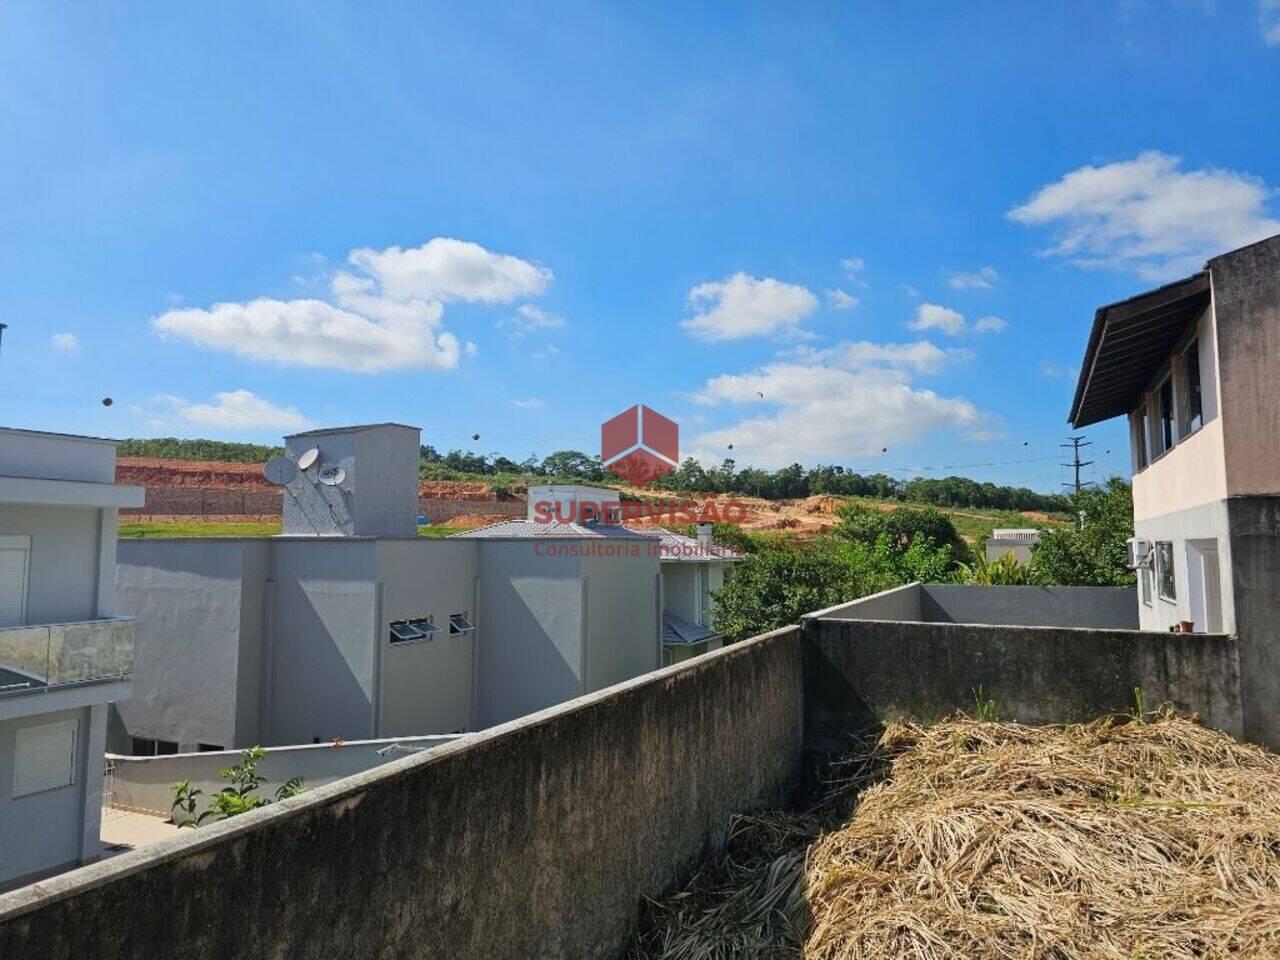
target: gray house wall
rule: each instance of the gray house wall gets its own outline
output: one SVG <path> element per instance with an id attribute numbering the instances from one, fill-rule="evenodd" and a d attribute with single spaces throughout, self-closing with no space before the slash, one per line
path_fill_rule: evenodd
<path id="1" fill-rule="evenodd" d="M 575 697 L 583 692 L 582 670 L 585 604 L 581 560 L 577 556 L 553 555 L 544 541 L 479 541 L 478 564 L 481 584 L 479 601 L 482 612 L 478 661 L 479 725 L 485 728 Z M 577 541 L 566 541 L 550 545 L 561 549 Z"/>
<path id="2" fill-rule="evenodd" d="M 258 700 L 255 667 L 261 663 L 262 627 L 260 585 L 256 602 L 245 572 L 264 569 L 269 547 L 264 540 L 201 540 L 119 541 L 116 598 L 121 611 L 137 618 L 135 649 L 135 681 L 132 698 L 114 705 L 121 723 L 113 723 L 108 745 L 113 752 L 130 753 L 132 736 L 176 741 L 182 749 L 194 750 L 199 742 L 228 746 L 241 745 L 256 735 Z"/>
<path id="3" fill-rule="evenodd" d="M 587 668 L 584 692 L 594 691 L 658 668 L 662 661 L 661 656 L 659 562 L 646 544 L 614 555 L 592 555 L 583 558 L 583 573 L 587 583 Z"/>
<path id="4" fill-rule="evenodd" d="M 98 508 L 4 504 L 0 506 L 0 535 L 31 535 L 26 619 L 28 623 L 70 622 L 95 618 L 98 614 L 99 541 L 103 510 Z"/>
<path id="5" fill-rule="evenodd" d="M 266 646 L 270 695 L 266 703 L 264 740 L 274 744 L 308 743 L 316 739 L 367 739 L 375 736 L 375 639 L 379 623 L 375 541 L 360 539 L 282 540 L 272 542 L 271 614 Z"/>
<path id="6" fill-rule="evenodd" d="M 38 714 L 0 721 L 0 888 L 26 878 L 77 863 L 85 856 L 84 834 L 90 832 L 95 842 L 99 820 L 97 805 L 86 802 L 86 787 L 95 783 L 99 796 L 102 777 L 102 742 L 93 738 L 93 707 Z M 76 745 L 75 781 L 72 785 L 14 798 L 15 737 L 19 729 L 74 719 L 78 725 Z M 87 855 L 96 856 L 99 846 L 95 843 Z"/>
<path id="7" fill-rule="evenodd" d="M 478 622 L 476 601 L 477 581 L 477 542 L 472 540 L 444 540 L 429 544 L 390 540 L 378 542 L 378 579 L 383 584 L 382 621 L 378 636 L 380 655 L 380 709 L 379 736 L 389 737 L 476 729 L 475 666 L 479 643 L 483 642 L 483 625 L 474 633 L 449 635 L 449 615 L 463 612 Z M 390 643 L 389 625 L 392 621 L 432 617 L 441 631 L 432 640 L 395 644 Z"/>

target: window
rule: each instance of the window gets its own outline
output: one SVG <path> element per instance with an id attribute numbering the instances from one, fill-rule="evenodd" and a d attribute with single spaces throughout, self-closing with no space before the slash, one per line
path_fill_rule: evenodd
<path id="1" fill-rule="evenodd" d="M 0 627 L 21 625 L 25 623 L 28 572 L 31 537 L 25 536 L 0 536 Z"/>
<path id="2" fill-rule="evenodd" d="M 1142 602 L 1147 605 L 1151 604 L 1153 599 L 1152 592 L 1152 571 L 1150 566 L 1144 566 L 1139 569 L 1139 578 L 1140 594 Z"/>
<path id="3" fill-rule="evenodd" d="M 449 634 L 454 635 L 466 634 L 471 632 L 475 629 L 473 624 L 469 620 L 469 612 L 464 612 L 450 615 Z"/>
<path id="4" fill-rule="evenodd" d="M 1198 339 L 1193 341 L 1184 353 L 1184 361 L 1183 422 L 1184 436 L 1193 433 L 1201 427 L 1203 422 L 1203 413 L 1201 391 L 1201 376 Z"/>
<path id="5" fill-rule="evenodd" d="M 1158 389 L 1157 396 L 1157 404 L 1158 436 L 1159 446 L 1157 452 L 1162 453 L 1173 447 L 1175 438 L 1174 425 L 1173 382 L 1171 377 L 1167 377 Z"/>
<path id="6" fill-rule="evenodd" d="M 1156 542 L 1155 547 L 1155 573 L 1158 592 L 1161 599 L 1172 602 L 1176 600 L 1176 582 L 1175 577 L 1173 544 L 1169 542 Z"/>
<path id="7" fill-rule="evenodd" d="M 1148 465 L 1147 444 L 1147 415 L 1145 407 L 1133 413 L 1130 418 L 1131 440 L 1135 473 L 1142 470 Z"/>
<path id="8" fill-rule="evenodd" d="M 225 750 L 225 746 L 221 745 L 206 743 L 198 743 L 198 752 L 220 752 Z"/>
<path id="9" fill-rule="evenodd" d="M 413 643 L 434 639 L 441 629 L 434 624 L 433 617 L 429 617 L 395 621 L 390 624 L 390 640 L 391 644 Z"/>
<path id="10" fill-rule="evenodd" d="M 177 743 L 168 740 L 134 737 L 132 741 L 132 754 L 136 756 L 150 756 L 175 755 L 179 752 Z"/>
<path id="11" fill-rule="evenodd" d="M 15 735 L 13 789 L 14 798 L 69 786 L 75 783 L 78 725 L 74 719 L 20 728 Z"/>

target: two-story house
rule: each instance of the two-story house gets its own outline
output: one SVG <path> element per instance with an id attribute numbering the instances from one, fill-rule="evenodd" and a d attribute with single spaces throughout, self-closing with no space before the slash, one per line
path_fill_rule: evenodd
<path id="1" fill-rule="evenodd" d="M 1131 443 L 1140 625 L 1150 631 L 1190 626 L 1196 632 L 1237 633 L 1240 643 L 1246 736 L 1265 743 L 1280 744 L 1280 728 L 1269 730 L 1263 707 L 1280 699 L 1280 373 L 1280 240 L 1277 236 L 1216 257 L 1194 275 L 1096 311 L 1069 420 L 1077 429 L 1120 416 L 1127 416 Z"/>
<path id="2" fill-rule="evenodd" d="M 0 888 L 14 886 L 99 857 L 104 753 L 109 704 L 129 696 L 133 659 L 134 622 L 114 616 L 117 508 L 143 504 L 143 488 L 115 485 L 115 443 L 107 440 L 0 428 Z"/>

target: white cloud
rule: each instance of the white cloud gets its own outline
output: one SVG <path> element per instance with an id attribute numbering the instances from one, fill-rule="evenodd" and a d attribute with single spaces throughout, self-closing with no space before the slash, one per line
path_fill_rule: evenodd
<path id="1" fill-rule="evenodd" d="M 980 430 L 987 417 L 966 399 L 944 397 L 912 385 L 910 367 L 933 367 L 946 355 L 933 345 L 903 344 L 843 344 L 829 351 L 811 352 L 806 362 L 779 361 L 747 373 L 722 375 L 709 380 L 694 398 L 705 405 L 749 405 L 768 409 L 729 426 L 693 437 L 692 448 L 710 458 L 720 457 L 730 443 L 737 454 L 761 466 L 778 466 L 795 461 L 835 461 L 881 453 L 882 448 L 911 442 L 936 429 Z"/>
<path id="2" fill-rule="evenodd" d="M 547 344 L 547 345 L 531 354 L 531 358 L 538 361 L 552 359 L 559 356 L 562 352 L 559 347 L 553 344 Z"/>
<path id="3" fill-rule="evenodd" d="M 974 272 L 960 272 L 953 275 L 948 282 L 952 288 L 960 290 L 975 289 L 990 289 L 995 286 L 999 278 L 998 272 L 991 266 L 985 266 Z"/>
<path id="4" fill-rule="evenodd" d="M 438 237 L 416 249 L 356 250 L 347 258 L 355 271 L 339 270 L 329 279 L 329 297 L 288 300 L 261 298 L 246 302 L 215 303 L 210 309 L 174 309 L 152 319 L 157 333 L 247 358 L 289 365 L 329 368 L 368 373 L 407 369 L 450 369 L 457 365 L 462 348 L 454 335 L 442 329 L 444 301 L 508 302 L 517 297 L 540 293 L 552 277 L 550 271 L 514 257 L 491 253 L 476 244 Z"/>
<path id="5" fill-rule="evenodd" d="M 826 295 L 829 303 L 834 309 L 841 310 L 847 310 L 856 307 L 860 302 L 858 298 L 839 288 L 826 290 Z"/>
<path id="6" fill-rule="evenodd" d="M 918 330 L 937 329 L 946 334 L 954 336 L 966 330 L 966 322 L 964 316 L 957 311 L 935 304 L 924 303 L 917 306 L 915 318 L 909 323 L 910 330 Z"/>
<path id="7" fill-rule="evenodd" d="M 79 343 L 78 339 L 74 334 L 66 332 L 54 334 L 51 339 L 52 346 L 56 350 L 64 352 L 76 352 L 79 348 Z"/>
<path id="8" fill-rule="evenodd" d="M 682 326 L 700 340 L 721 341 L 778 333 L 796 333 L 800 321 L 814 312 L 818 304 L 817 298 L 805 287 L 782 282 L 771 278 L 758 279 L 740 272 L 720 281 L 700 284 L 690 291 L 688 300 L 691 307 L 701 311 L 694 316 L 681 322 Z"/>
<path id="9" fill-rule="evenodd" d="M 851 277 L 854 277 L 862 273 L 865 269 L 865 261 L 859 257 L 846 258 L 842 260 L 841 264 L 847 275 Z"/>
<path id="10" fill-rule="evenodd" d="M 1039 369 L 1043 376 L 1053 379 L 1074 379 L 1077 374 L 1076 368 L 1049 360 L 1041 360 L 1039 364 Z"/>
<path id="11" fill-rule="evenodd" d="M 518 338 L 539 330 L 556 329 L 565 327 L 565 322 L 563 318 L 546 312 L 536 305 L 526 303 L 517 308 L 515 315 L 499 320 L 499 325 L 511 329 L 511 335 Z"/>
<path id="12" fill-rule="evenodd" d="M 1181 158 L 1149 150 L 1132 160 L 1079 168 L 1039 190 L 1030 200 L 1008 212 L 1010 219 L 1028 226 L 1048 225 L 1058 228 L 1056 243 L 1043 254 L 1065 257 L 1080 267 L 1129 270 L 1151 281 L 1165 280 L 1199 269 L 1207 258 L 1279 233 L 1280 221 L 1267 213 L 1274 191 L 1260 180 L 1247 174 L 1218 169 L 1180 170 Z"/>
<path id="13" fill-rule="evenodd" d="M 855 370 L 878 365 L 909 369 L 917 373 L 926 374 L 939 372 L 949 361 L 969 359 L 964 351 L 944 350 L 927 340 L 908 343 L 877 343 L 866 341 L 842 342 L 832 347 L 819 350 L 804 346 L 790 352 L 787 359 L 810 364 L 834 364 L 846 369 Z"/>
<path id="14" fill-rule="evenodd" d="M 1006 321 L 997 316 L 985 316 L 978 319 L 972 328 L 977 332 L 1001 332 L 1005 330 L 1008 325 Z"/>
<path id="15" fill-rule="evenodd" d="M 156 398 L 170 407 L 174 415 L 186 423 L 221 430 L 278 431 L 307 429 L 312 424 L 295 407 L 281 407 L 259 397 L 246 389 L 217 393 L 212 402 L 189 404 L 180 398 L 171 396 Z"/>
<path id="16" fill-rule="evenodd" d="M 1264 41 L 1267 45 L 1274 46 L 1280 45 L 1280 0 L 1259 0 L 1259 23 Z"/>
<path id="17" fill-rule="evenodd" d="M 512 405 L 522 410 L 535 411 L 541 411 L 545 409 L 545 403 L 542 399 L 535 397 L 531 397 L 526 399 L 511 400 Z"/>
<path id="18" fill-rule="evenodd" d="M 920 291 L 917 288 L 910 284 L 902 284 L 900 288 L 906 296 L 912 299 L 920 299 L 921 295 Z"/>
<path id="19" fill-rule="evenodd" d="M 351 264 L 374 279 L 386 295 L 398 300 L 435 300 L 446 302 L 453 300 L 492 303 L 510 303 L 518 299 L 540 295 L 553 278 L 552 271 L 514 256 L 494 253 L 475 243 L 438 236 L 419 247 L 406 250 L 396 246 L 379 251 L 366 248 L 353 251 L 347 259 Z"/>

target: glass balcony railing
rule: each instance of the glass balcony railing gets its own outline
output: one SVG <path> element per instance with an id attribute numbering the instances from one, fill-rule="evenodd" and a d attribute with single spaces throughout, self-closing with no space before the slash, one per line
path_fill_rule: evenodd
<path id="1" fill-rule="evenodd" d="M 47 690 L 67 685 L 123 678 L 132 675 L 135 628 L 135 618 L 108 618 L 81 622 L 0 628 L 0 697 Z"/>

